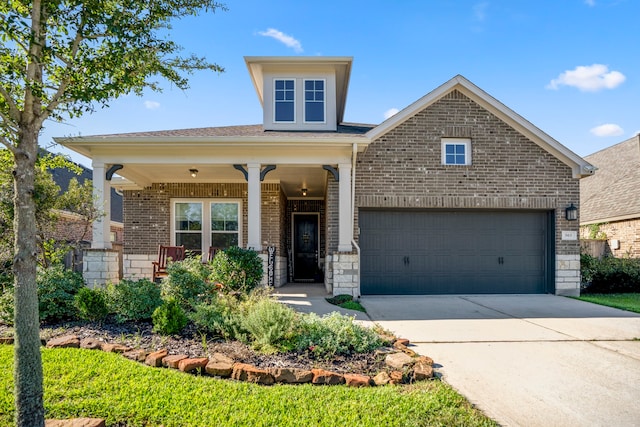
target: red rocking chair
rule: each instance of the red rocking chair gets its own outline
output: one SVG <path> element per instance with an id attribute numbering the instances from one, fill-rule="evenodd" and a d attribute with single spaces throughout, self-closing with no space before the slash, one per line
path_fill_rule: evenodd
<path id="1" fill-rule="evenodd" d="M 223 249 L 224 248 L 214 246 L 210 246 L 209 248 L 208 257 L 207 261 L 210 262 L 213 260 L 217 252 Z"/>
<path id="2" fill-rule="evenodd" d="M 153 261 L 153 282 L 157 281 L 163 277 L 167 276 L 166 266 L 169 261 L 175 262 L 184 260 L 185 256 L 185 249 L 184 245 L 180 246 L 167 246 L 159 245 L 158 261 Z"/>

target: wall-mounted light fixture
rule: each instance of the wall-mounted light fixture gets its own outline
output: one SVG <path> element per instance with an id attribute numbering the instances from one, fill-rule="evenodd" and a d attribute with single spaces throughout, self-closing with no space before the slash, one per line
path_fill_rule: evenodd
<path id="1" fill-rule="evenodd" d="M 301 189 L 302 193 L 302 196 L 307 196 L 307 192 L 308 190 L 307 188 L 303 188 Z"/>
<path id="2" fill-rule="evenodd" d="M 577 220 L 578 216 L 578 212 L 577 206 L 576 208 L 572 202 L 571 205 L 565 209 L 565 216 L 566 220 L 570 221 L 574 221 Z"/>
<path id="3" fill-rule="evenodd" d="M 198 170 L 194 168 L 190 169 L 189 170 L 191 177 L 196 178 L 198 173 Z"/>

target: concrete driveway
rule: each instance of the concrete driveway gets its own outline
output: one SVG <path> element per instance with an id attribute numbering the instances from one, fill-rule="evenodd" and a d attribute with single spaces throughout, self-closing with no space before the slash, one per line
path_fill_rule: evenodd
<path id="1" fill-rule="evenodd" d="M 640 315 L 552 295 L 475 295 L 469 296 L 365 296 L 361 300 L 371 319 L 400 336 L 410 339 L 418 353 L 432 357 L 439 366 L 438 371 L 444 379 L 489 416 L 504 426 L 640 426 Z"/>

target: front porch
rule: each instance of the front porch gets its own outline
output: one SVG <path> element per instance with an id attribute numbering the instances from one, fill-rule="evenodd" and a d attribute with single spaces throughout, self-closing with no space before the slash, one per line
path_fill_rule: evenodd
<path id="1" fill-rule="evenodd" d="M 208 166 L 183 164 L 180 169 L 198 169 L 196 176 L 182 182 L 153 183 L 143 187 L 116 177 L 111 180 L 95 175 L 94 184 L 97 203 L 107 204 L 100 196 L 113 186 L 124 194 L 124 245 L 121 269 L 125 278 L 152 278 L 152 261 L 156 261 L 159 245 L 185 245 L 186 249 L 205 258 L 210 246 L 225 247 L 235 245 L 256 250 L 264 261 L 264 285 L 269 281 L 277 288 L 288 282 L 309 283 L 323 283 L 327 293 L 346 293 L 359 297 L 359 257 L 353 241 L 351 163 L 339 163 L 338 167 L 319 165 L 295 166 L 247 166 L 246 181 L 242 182 L 241 168 L 233 168 L 236 180 L 216 178 L 222 182 L 208 182 L 215 177 L 206 172 Z M 105 216 L 94 224 L 94 246 L 85 253 L 85 277 L 91 286 L 117 281 L 118 266 L 110 257 L 110 243 L 100 239 L 105 224 L 110 220 Z M 150 169 L 174 169 L 153 164 Z M 137 168 L 138 174 L 146 168 Z"/>

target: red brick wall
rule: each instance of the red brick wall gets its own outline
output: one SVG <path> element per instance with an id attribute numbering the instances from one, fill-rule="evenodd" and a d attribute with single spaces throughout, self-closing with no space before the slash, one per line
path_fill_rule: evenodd
<path id="1" fill-rule="evenodd" d="M 171 198 L 242 199 L 242 216 L 243 244 L 247 243 L 247 183 L 207 183 L 201 184 L 179 183 L 168 184 L 153 184 L 150 188 L 142 190 L 130 190 L 124 191 L 123 207 L 125 228 L 124 232 L 125 240 L 124 254 L 156 254 L 159 244 L 168 244 L 171 240 Z M 262 241 L 281 248 L 281 217 L 283 212 L 281 190 L 278 183 L 262 183 Z"/>
<path id="2" fill-rule="evenodd" d="M 625 257 L 640 258 L 640 218 L 604 223 L 597 226 L 600 232 L 606 234 L 606 254 L 618 257 Z M 590 226 L 583 226 L 580 231 L 582 239 L 588 239 L 590 232 Z M 614 245 L 612 244 L 612 240 L 619 240 L 619 249 L 614 249 Z"/>
<path id="3" fill-rule="evenodd" d="M 332 174 L 327 174 L 326 207 L 326 233 L 327 237 L 326 246 L 326 255 L 329 255 L 337 251 L 339 239 L 339 182 L 335 180 Z"/>

